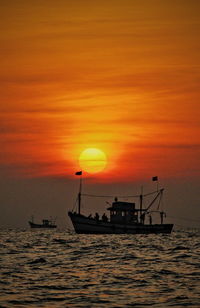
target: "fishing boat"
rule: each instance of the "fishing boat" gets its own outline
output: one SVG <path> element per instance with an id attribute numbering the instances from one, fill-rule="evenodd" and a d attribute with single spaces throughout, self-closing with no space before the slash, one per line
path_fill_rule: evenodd
<path id="1" fill-rule="evenodd" d="M 33 218 L 33 216 L 30 222 L 29 220 L 29 224 L 31 228 L 43 228 L 48 229 L 57 228 L 57 225 L 55 224 L 55 220 L 49 219 L 51 220 L 47 219 L 43 219 L 41 224 L 37 223 L 34 223 Z"/>
<path id="2" fill-rule="evenodd" d="M 139 206 L 137 207 L 135 202 L 120 201 L 116 196 L 114 200 L 107 209 L 109 212 L 108 218 L 104 213 L 101 219 L 100 216 L 97 212 L 93 218 L 92 215 L 87 216 L 81 213 L 81 202 L 82 196 L 89 197 L 97 197 L 94 195 L 82 194 L 82 177 L 80 180 L 80 187 L 77 200 L 78 202 L 78 211 L 69 211 L 68 215 L 70 218 L 74 228 L 75 232 L 79 234 L 156 234 L 163 233 L 170 234 L 173 228 L 173 224 L 164 223 L 164 218 L 166 217 L 166 213 L 162 210 L 159 209 L 163 195 L 164 188 L 157 190 L 147 194 L 142 193 L 138 195 L 132 196 L 122 196 L 127 198 L 130 197 L 139 199 Z M 160 223 L 153 224 L 152 217 L 155 213 L 159 214 L 160 218 Z M 148 203 L 150 204 L 144 206 L 144 197 L 152 197 L 153 195 L 153 199 Z M 156 202 L 157 204 L 156 209 L 152 209 Z M 82 173 L 78 171 L 77 175 L 82 175 Z M 112 197 L 110 196 L 103 196 L 106 197 Z"/>

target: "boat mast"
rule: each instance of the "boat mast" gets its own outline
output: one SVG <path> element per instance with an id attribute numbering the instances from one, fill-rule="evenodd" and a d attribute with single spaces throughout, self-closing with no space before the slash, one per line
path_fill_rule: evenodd
<path id="1" fill-rule="evenodd" d="M 141 217 L 142 212 L 143 198 L 143 186 L 141 186 L 141 190 L 140 199 L 140 222 L 142 222 L 142 218 Z"/>
<path id="2" fill-rule="evenodd" d="M 80 214 L 81 208 L 81 200 L 82 186 L 82 171 L 80 174 L 80 183 L 78 197 L 78 214 Z"/>
<path id="3" fill-rule="evenodd" d="M 81 203 L 81 199 L 82 185 L 82 171 L 79 171 L 75 173 L 75 175 L 80 176 L 80 183 L 78 197 L 78 214 L 80 214 Z"/>

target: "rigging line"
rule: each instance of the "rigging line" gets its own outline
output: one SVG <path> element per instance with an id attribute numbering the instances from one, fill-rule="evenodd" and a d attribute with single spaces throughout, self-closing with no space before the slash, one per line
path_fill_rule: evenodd
<path id="1" fill-rule="evenodd" d="M 180 219 L 188 221 L 191 221 L 200 222 L 200 220 L 198 219 L 193 219 L 181 217 L 177 217 L 166 215 L 171 218 Z"/>
<path id="2" fill-rule="evenodd" d="M 187 225 L 184 226 L 179 224 L 175 224 L 175 231 L 177 231 L 176 228 L 176 226 L 183 228 L 185 230 L 192 230 L 199 231 L 200 229 L 199 227 L 195 227 L 185 226 Z"/>
<path id="3" fill-rule="evenodd" d="M 148 206 L 145 210 L 147 212 L 155 202 L 160 195 L 161 194 L 161 190 L 160 192 L 157 192 L 157 194 Z"/>
<path id="4" fill-rule="evenodd" d="M 93 197 L 97 197 L 112 198 L 116 198 L 114 197 L 123 198 L 128 198 L 135 197 L 139 197 L 139 195 L 135 195 L 123 196 L 119 195 L 121 196 L 117 195 L 98 195 L 86 194 L 82 194 L 82 196 Z"/>
<path id="5" fill-rule="evenodd" d="M 159 209 L 162 199 L 163 193 L 162 189 L 160 192 L 160 196 L 157 208 L 157 211 Z"/>
<path id="6" fill-rule="evenodd" d="M 140 198 L 140 195 L 116 195 L 118 194 L 114 195 L 100 195 L 86 194 L 82 194 L 82 196 L 92 197 L 96 197 L 111 198 L 116 198 L 114 197 L 123 198 Z M 144 197 L 155 194 L 156 193 L 158 193 L 158 191 L 153 191 L 155 192 L 148 193 L 143 195 Z M 161 192 L 165 189 L 161 189 L 159 191 Z"/>
<path id="7" fill-rule="evenodd" d="M 72 211 L 74 211 L 78 200 L 78 195 L 74 203 L 74 205 Z"/>
<path id="8" fill-rule="evenodd" d="M 184 226 L 179 224 L 175 224 L 175 227 L 177 227 L 177 226 L 182 228 L 185 229 L 200 229 L 198 227 L 194 227 Z"/>
<path id="9" fill-rule="evenodd" d="M 142 195 L 145 197 L 151 195 L 152 195 L 159 192 L 160 193 L 162 193 L 164 189 L 162 189 L 164 188 L 160 189 L 157 191 L 156 191 Z"/>

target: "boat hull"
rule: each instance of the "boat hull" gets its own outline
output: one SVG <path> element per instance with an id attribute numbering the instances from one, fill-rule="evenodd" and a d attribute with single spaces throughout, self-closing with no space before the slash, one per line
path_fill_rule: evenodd
<path id="1" fill-rule="evenodd" d="M 76 233 L 81 234 L 154 234 L 165 233 L 170 234 L 172 230 L 173 226 L 173 224 L 151 224 L 147 225 L 143 224 L 121 224 L 117 223 L 105 222 L 101 220 L 98 221 L 93 218 L 90 218 L 85 216 L 70 212 L 68 212 L 69 217 L 70 217 Z"/>
<path id="2" fill-rule="evenodd" d="M 53 229 L 57 227 L 56 225 L 50 224 L 52 225 L 37 224 L 30 221 L 29 220 L 29 224 L 31 228 L 44 229 Z"/>

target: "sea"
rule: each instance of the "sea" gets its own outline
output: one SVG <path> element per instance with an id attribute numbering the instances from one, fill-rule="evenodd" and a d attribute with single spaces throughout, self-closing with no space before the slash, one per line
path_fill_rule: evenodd
<path id="1" fill-rule="evenodd" d="M 178 230 L 169 235 L 80 235 L 68 230 L 0 230 L 0 269 L 1 273 L 0 284 L 0 307 L 100 307 L 156 307 L 200 307 L 200 230 Z"/>

